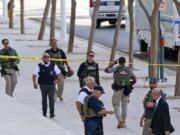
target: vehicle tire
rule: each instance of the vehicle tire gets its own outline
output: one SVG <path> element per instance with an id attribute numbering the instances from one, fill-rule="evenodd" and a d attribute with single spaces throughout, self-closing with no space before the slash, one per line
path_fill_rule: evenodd
<path id="1" fill-rule="evenodd" d="M 121 24 L 120 28 L 125 28 L 127 26 L 125 24 Z"/>
<path id="2" fill-rule="evenodd" d="M 107 21 L 110 22 L 108 23 L 113 25 L 116 24 L 117 20 L 113 19 L 115 20 L 111 20 Z"/>
<path id="3" fill-rule="evenodd" d="M 101 22 L 102 21 L 98 20 L 97 19 L 96 28 L 100 28 L 101 24 Z"/>
<path id="4" fill-rule="evenodd" d="M 147 52 L 148 46 L 148 45 L 144 40 L 140 40 L 139 45 L 140 43 L 140 51 L 145 52 Z"/>

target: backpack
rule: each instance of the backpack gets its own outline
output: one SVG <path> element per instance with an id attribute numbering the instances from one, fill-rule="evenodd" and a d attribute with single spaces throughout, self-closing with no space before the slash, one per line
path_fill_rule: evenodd
<path id="1" fill-rule="evenodd" d="M 128 72 L 129 72 L 129 68 L 127 67 L 118 67 L 116 71 L 115 70 L 113 77 L 114 75 L 114 84 L 120 87 L 125 87 L 130 86 L 130 76 Z"/>

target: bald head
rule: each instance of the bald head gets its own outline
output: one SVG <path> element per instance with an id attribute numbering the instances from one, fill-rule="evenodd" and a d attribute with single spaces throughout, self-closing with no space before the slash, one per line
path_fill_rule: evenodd
<path id="1" fill-rule="evenodd" d="M 47 53 L 43 53 L 42 57 L 49 57 L 51 56 Z"/>
<path id="2" fill-rule="evenodd" d="M 43 61 L 46 65 L 49 61 L 51 60 L 49 60 L 50 56 L 48 53 L 44 53 L 42 56 Z"/>
<path id="3" fill-rule="evenodd" d="M 151 93 L 152 94 L 152 98 L 155 100 L 159 98 L 161 95 L 161 90 L 158 88 L 154 88 Z"/>

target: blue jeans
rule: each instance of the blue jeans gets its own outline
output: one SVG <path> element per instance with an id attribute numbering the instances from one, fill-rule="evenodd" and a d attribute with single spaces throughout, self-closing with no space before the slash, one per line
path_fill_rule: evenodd
<path id="1" fill-rule="evenodd" d="M 85 122 L 85 126 L 87 133 L 87 135 L 104 135 L 103 130 L 103 126 L 102 121 L 91 119 L 86 119 Z"/>

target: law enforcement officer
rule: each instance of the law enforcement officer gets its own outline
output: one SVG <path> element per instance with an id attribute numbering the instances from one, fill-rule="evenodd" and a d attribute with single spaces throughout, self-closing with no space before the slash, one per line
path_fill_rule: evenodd
<path id="1" fill-rule="evenodd" d="M 67 61 L 53 61 L 58 67 L 60 69 L 63 76 L 63 78 L 57 83 L 58 87 L 56 94 L 58 95 L 56 96 L 60 98 L 58 99 L 61 101 L 63 101 L 63 97 L 62 97 L 64 86 L 64 78 L 68 75 L 66 74 L 71 73 L 72 76 L 73 72 Z M 51 48 L 45 51 L 45 52 L 49 54 L 51 58 L 58 59 L 62 59 L 66 60 L 67 58 L 63 50 L 57 47 L 57 43 L 56 39 L 52 39 L 51 42 Z M 65 66 L 66 64 L 66 66 L 68 70 L 68 72 L 66 72 L 64 64 Z"/>
<path id="2" fill-rule="evenodd" d="M 17 64 L 18 65 L 20 61 L 19 59 L 4 58 L 0 58 L 1 71 L 1 75 L 4 76 L 6 83 L 6 88 L 5 86 L 6 92 L 6 94 L 10 96 L 13 96 L 13 94 L 15 87 L 17 83 L 17 71 L 19 71 Z M 9 45 L 9 41 L 8 39 L 4 39 L 3 38 L 2 43 L 4 47 L 4 48 L 0 50 L 0 55 L 13 56 L 18 56 L 18 55 L 15 49 L 11 48 Z"/>
<path id="3" fill-rule="evenodd" d="M 84 122 L 85 118 L 83 110 L 83 106 L 85 97 L 91 94 L 96 83 L 94 78 L 92 77 L 88 77 L 84 79 L 86 85 L 82 88 L 81 89 L 79 93 L 79 95 L 76 101 L 76 104 L 77 110 L 80 116 L 82 121 Z M 86 129 L 85 131 L 85 135 L 87 135 Z"/>
<path id="4" fill-rule="evenodd" d="M 149 131 L 150 126 L 152 119 L 152 118 L 154 114 L 155 101 L 153 100 L 152 96 L 151 92 L 152 94 L 152 89 L 157 88 L 157 79 L 155 78 L 150 78 L 149 81 L 150 90 L 148 92 L 145 96 L 143 102 L 144 108 L 144 112 L 142 116 L 141 117 L 140 122 L 140 126 L 144 128 L 143 129 L 142 135 L 152 135 L 152 132 Z M 165 93 L 161 90 L 161 93 L 162 97 L 165 97 Z"/>
<path id="5" fill-rule="evenodd" d="M 104 116 L 108 114 L 113 114 L 113 111 L 111 111 L 105 110 L 102 100 L 101 102 L 99 99 L 101 96 L 101 95 L 105 93 L 103 88 L 100 86 L 98 85 L 94 87 L 92 94 L 86 97 L 84 101 L 83 110 L 85 117 L 85 127 L 87 131 L 87 135 L 104 135 L 103 128 L 103 121 L 102 121 Z"/>
<path id="6" fill-rule="evenodd" d="M 33 81 L 34 88 L 37 89 L 38 87 L 36 80 L 36 79 L 38 75 L 38 83 L 40 86 L 42 97 L 42 104 L 43 116 L 47 117 L 46 116 L 47 112 L 47 96 L 49 99 L 50 117 L 51 118 L 55 116 L 54 111 L 54 100 L 55 84 L 61 79 L 60 72 L 59 68 L 53 63 L 49 61 L 50 55 L 48 53 L 44 53 L 42 59 L 43 59 L 43 63 L 39 63 L 37 67 L 36 67 L 32 77 Z"/>
<path id="7" fill-rule="evenodd" d="M 132 85 L 136 83 L 136 78 L 135 76 L 129 68 L 125 66 L 126 60 L 124 57 L 120 57 L 120 58 L 116 60 L 105 69 L 105 72 L 108 73 L 114 73 L 113 76 L 113 82 L 112 87 L 114 94 L 112 98 L 112 102 L 116 118 L 118 121 L 117 129 L 118 128 L 124 128 L 127 126 L 125 125 L 127 114 L 127 106 L 129 99 L 129 94 L 131 93 L 132 89 Z M 120 104 L 121 102 L 122 114 L 120 111 Z M 118 62 L 119 64 L 120 65 L 113 67 L 113 66 L 117 64 Z"/>
<path id="8" fill-rule="evenodd" d="M 82 63 L 79 68 L 78 71 L 77 75 L 79 79 L 80 87 L 82 88 L 85 84 L 83 80 L 85 78 L 89 76 L 90 76 L 94 77 L 97 84 L 100 84 L 99 77 L 99 68 L 97 63 L 93 60 L 94 56 L 94 52 L 93 51 L 89 51 L 88 54 L 87 61 Z"/>

